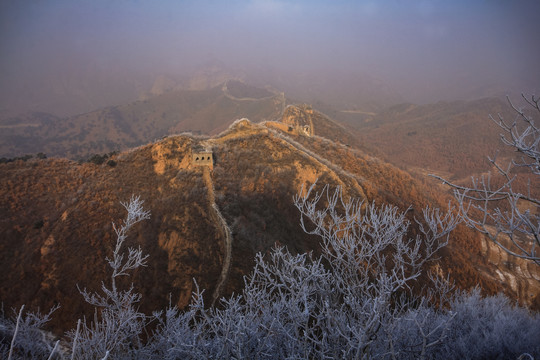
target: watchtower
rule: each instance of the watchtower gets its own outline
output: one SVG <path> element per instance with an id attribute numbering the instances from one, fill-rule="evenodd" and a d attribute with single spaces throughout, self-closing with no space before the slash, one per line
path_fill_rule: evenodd
<path id="1" fill-rule="evenodd" d="M 192 164 L 196 166 L 207 166 L 211 168 L 209 169 L 213 169 L 213 153 L 210 151 L 193 151 L 192 156 Z"/>

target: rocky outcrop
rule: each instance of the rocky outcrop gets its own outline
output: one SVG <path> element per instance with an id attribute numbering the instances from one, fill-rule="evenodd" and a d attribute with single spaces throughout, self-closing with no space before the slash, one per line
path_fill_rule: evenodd
<path id="1" fill-rule="evenodd" d="M 508 285 L 518 296 L 524 302 L 530 305 L 535 305 L 540 299 L 540 267 L 533 262 L 510 255 L 499 246 L 484 236 L 482 236 L 482 253 L 486 258 L 488 263 L 492 264 L 495 268 L 492 275 L 494 279 Z"/>

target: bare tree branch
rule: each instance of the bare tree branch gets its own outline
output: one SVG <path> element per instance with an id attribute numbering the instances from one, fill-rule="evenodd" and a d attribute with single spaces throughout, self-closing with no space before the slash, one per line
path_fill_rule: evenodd
<path id="1" fill-rule="evenodd" d="M 515 106 L 508 97 L 510 106 L 516 114 L 516 119 L 513 123 L 508 122 L 499 114 L 497 119 L 490 115 L 491 120 L 495 122 L 503 131 L 500 138 L 503 144 L 513 149 L 522 156 L 518 159 L 514 159 L 504 168 L 497 161 L 497 157 L 487 158 L 504 181 L 498 186 L 493 186 L 491 173 L 477 179 L 473 177 L 471 186 L 458 185 L 436 175 L 430 175 L 452 188 L 460 211 L 460 215 L 469 227 L 473 228 L 486 236 L 510 255 L 531 261 L 540 266 L 540 254 L 537 250 L 540 246 L 540 201 L 530 190 L 538 190 L 540 179 L 540 130 L 535 124 L 534 119 L 524 110 Z M 532 177 L 528 179 L 527 194 L 519 193 L 514 185 L 516 181 L 517 175 L 512 174 L 513 167 L 522 167 L 527 169 Z M 522 94 L 523 98 L 536 115 L 540 114 L 540 98 L 534 96 L 528 97 Z"/>

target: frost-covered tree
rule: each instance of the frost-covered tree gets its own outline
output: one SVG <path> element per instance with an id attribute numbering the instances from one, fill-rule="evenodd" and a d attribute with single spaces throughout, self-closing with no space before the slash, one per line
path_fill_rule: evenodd
<path id="1" fill-rule="evenodd" d="M 516 114 L 516 119 L 508 121 L 500 115 L 496 118 L 489 116 L 502 130 L 501 139 L 502 143 L 514 150 L 518 154 L 506 166 L 497 161 L 496 155 L 488 159 L 495 169 L 495 173 L 502 181 L 495 181 L 491 174 L 477 178 L 472 178 L 472 186 L 459 186 L 440 177 L 434 176 L 452 187 L 462 217 L 468 225 L 483 234 L 509 254 L 524 259 L 529 260 L 540 266 L 540 199 L 531 193 L 531 189 L 537 191 L 540 184 L 540 129 L 536 123 L 532 114 L 540 115 L 540 98 L 533 95 L 529 97 L 521 95 L 528 105 L 528 109 L 517 108 L 508 98 L 510 105 Z M 518 168 L 523 169 L 530 175 L 530 181 L 526 190 L 520 192 L 515 185 L 518 176 L 514 170 Z"/>
<path id="2" fill-rule="evenodd" d="M 460 293 L 453 298 L 450 304 L 450 308 L 455 317 L 451 325 L 448 329 L 446 339 L 436 351 L 437 358 L 444 359 L 519 359 L 540 359 L 540 314 L 531 314 L 527 309 L 516 306 L 509 299 L 502 295 L 486 297 L 481 296 L 478 288 L 469 293 Z"/>
<path id="3" fill-rule="evenodd" d="M 428 298 L 414 295 L 410 287 L 422 271 L 422 266 L 447 241 L 447 237 L 459 220 L 451 213 L 444 215 L 435 210 L 426 209 L 418 222 L 420 236 L 407 237 L 409 224 L 404 214 L 390 206 L 379 207 L 353 200 L 344 201 L 340 190 L 331 193 L 327 186 L 322 193 L 313 194 L 313 188 L 294 200 L 302 216 L 301 225 L 304 230 L 321 237 L 322 253 L 320 257 L 304 254 L 293 254 L 279 246 L 267 255 L 258 254 L 253 272 L 245 278 L 245 288 L 241 294 L 222 300 L 219 307 L 205 308 L 201 291 L 197 288 L 189 309 L 183 312 L 173 308 L 168 309 L 148 349 L 154 357 L 166 359 L 197 359 L 201 358 L 250 359 L 453 359 L 516 358 L 521 355 L 540 356 L 540 317 L 520 308 L 515 308 L 503 297 L 483 298 L 476 292 L 451 296 L 442 289 L 441 294 L 446 294 L 446 306 L 434 306 Z"/>
<path id="4" fill-rule="evenodd" d="M 46 323 L 50 320 L 53 313 L 58 307 L 53 307 L 46 315 L 39 312 L 25 312 L 23 304 L 18 311 L 13 310 L 13 316 L 7 318 L 3 312 L 0 317 L 0 358 L 9 360 L 14 359 L 56 359 L 58 355 L 58 342 L 54 343 L 43 329 Z"/>
<path id="5" fill-rule="evenodd" d="M 322 192 L 310 197 L 311 189 L 303 196 L 296 196 L 295 203 L 301 214 L 301 225 L 304 231 L 321 236 L 322 242 L 323 258 L 328 265 L 332 278 L 332 292 L 340 296 L 335 300 L 340 309 L 340 321 L 336 321 L 336 327 L 345 339 L 348 352 L 343 354 L 347 357 L 371 357 L 370 349 L 377 338 L 381 337 L 385 327 L 394 318 L 409 310 L 413 296 L 409 287 L 421 274 L 423 264 L 434 256 L 437 250 L 446 245 L 448 236 L 459 222 L 450 210 L 446 215 L 441 215 L 438 210 L 426 208 L 423 212 L 423 222 L 416 220 L 421 234 L 412 238 L 408 236 L 409 222 L 395 207 L 388 205 L 379 207 L 356 200 L 345 201 L 339 188 L 332 194 L 326 186 Z M 352 322 L 356 328 L 347 325 Z M 321 208 L 321 197 L 324 204 Z"/>
<path id="6" fill-rule="evenodd" d="M 110 285 L 103 284 L 100 294 L 81 290 L 85 300 L 100 310 L 92 322 L 79 321 L 76 329 L 68 333 L 70 342 L 57 353 L 50 342 L 19 333 L 17 329 L 22 323 L 20 310 L 17 320 L 0 317 L 0 355 L 15 351 L 18 358 L 43 358 L 42 354 L 64 359 L 484 359 L 540 359 L 540 316 L 513 306 L 502 296 L 483 298 L 478 291 L 449 295 L 447 281 L 436 279 L 434 285 L 447 306 L 434 306 L 429 298 L 416 295 L 411 289 L 423 270 L 423 265 L 445 244 L 458 219 L 450 212 L 445 215 L 427 208 L 418 222 L 419 236 L 408 237 L 410 222 L 396 208 L 389 206 L 378 207 L 355 200 L 344 200 L 340 188 L 332 193 L 328 187 L 315 195 L 312 188 L 294 199 L 301 216 L 301 226 L 305 231 L 320 236 L 322 245 L 321 255 L 293 254 L 283 247 L 276 247 L 267 255 L 257 254 L 253 271 L 245 280 L 245 287 L 240 294 L 221 299 L 219 306 L 206 307 L 198 284 L 186 311 L 171 306 L 163 313 L 154 313 L 157 326 L 151 335 L 148 326 L 148 317 L 136 309 L 140 296 L 132 288 L 121 290 L 116 282 L 117 278 L 146 263 L 147 257 L 138 249 L 122 250 L 128 230 L 136 223 L 149 217 L 138 197 L 125 204 L 128 215 L 122 226 L 116 227 L 117 243 L 109 263 L 112 270 Z M 37 329 L 43 322 L 28 323 L 31 334 L 41 334 Z M 37 357 L 26 351 L 35 347 Z M 149 335 L 143 342 L 142 333 Z"/>
<path id="7" fill-rule="evenodd" d="M 295 204 L 301 215 L 301 225 L 304 231 L 321 236 L 322 256 L 316 259 L 307 254 L 293 255 L 283 248 L 275 248 L 268 258 L 258 253 L 253 273 L 246 279 L 242 295 L 222 300 L 220 308 L 205 309 L 200 294 L 196 293 L 193 304 L 187 312 L 180 315 L 173 309 L 169 310 L 154 343 L 164 358 L 257 358 L 272 359 L 297 358 L 372 358 L 381 354 L 400 356 L 399 342 L 393 340 L 396 320 L 411 317 L 411 313 L 428 306 L 411 293 L 411 283 L 419 277 L 424 264 L 446 243 L 449 234 L 459 221 L 450 213 L 442 215 L 436 210 L 425 209 L 423 222 L 418 221 L 421 235 L 408 237 L 409 220 L 393 206 L 378 207 L 355 200 L 344 200 L 340 188 L 332 193 L 327 186 L 321 193 L 313 194 L 313 186 L 304 194 L 295 198 Z M 439 317 L 436 325 L 424 318 L 417 321 L 411 320 L 409 328 L 417 330 L 424 343 L 406 350 L 421 357 L 429 348 L 441 342 L 453 316 Z"/>
<path id="8" fill-rule="evenodd" d="M 132 196 L 129 202 L 122 204 L 128 213 L 123 223 L 119 226 L 113 223 L 113 227 L 117 236 L 112 258 L 106 259 L 112 271 L 109 285 L 102 283 L 101 292 L 90 292 L 85 289 L 80 291 L 85 301 L 97 308 L 93 321 L 79 321 L 77 329 L 69 334 L 71 340 L 72 358 L 78 359 L 125 358 L 133 358 L 143 347 L 141 336 L 148 320 L 146 315 L 138 311 L 137 304 L 142 296 L 134 290 L 133 285 L 127 290 L 120 289 L 117 285 L 117 279 L 122 276 L 128 276 L 130 272 L 139 267 L 146 266 L 147 255 L 143 255 L 141 248 L 128 248 L 126 253 L 123 248 L 128 232 L 136 223 L 149 218 L 150 212 L 143 209 L 143 201 L 138 197 Z"/>

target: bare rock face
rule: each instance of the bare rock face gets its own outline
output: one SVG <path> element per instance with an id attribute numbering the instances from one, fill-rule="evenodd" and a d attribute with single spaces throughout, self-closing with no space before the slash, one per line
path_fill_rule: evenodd
<path id="1" fill-rule="evenodd" d="M 493 275 L 494 278 L 508 285 L 513 290 L 524 303 L 536 307 L 540 304 L 536 304 L 540 299 L 540 267 L 531 261 L 526 260 L 510 255 L 496 244 L 491 241 L 486 237 L 482 237 L 482 251 L 487 260 L 490 264 L 494 265 L 496 269 Z"/>

